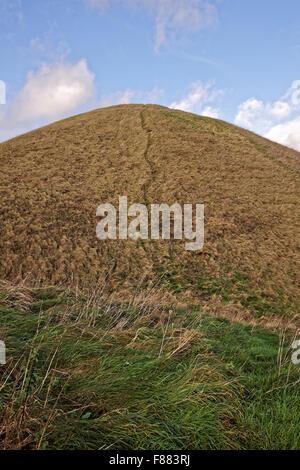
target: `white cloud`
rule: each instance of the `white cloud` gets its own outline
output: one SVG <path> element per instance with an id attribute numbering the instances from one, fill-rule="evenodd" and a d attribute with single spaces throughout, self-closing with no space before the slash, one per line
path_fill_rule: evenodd
<path id="1" fill-rule="evenodd" d="M 94 75 L 89 71 L 85 60 L 82 60 L 75 64 L 65 63 L 50 65 L 45 64 L 36 72 L 30 72 L 23 90 L 18 95 L 15 105 L 18 109 L 18 119 L 23 121 L 27 120 L 46 119 L 56 119 L 78 108 L 92 98 L 94 90 Z"/>
<path id="2" fill-rule="evenodd" d="M 204 116 L 213 118 L 218 119 L 220 116 L 220 111 L 217 109 L 210 106 L 208 106 L 203 109 L 202 114 Z"/>
<path id="3" fill-rule="evenodd" d="M 292 84 L 283 98 L 284 99 L 291 102 L 291 105 L 295 107 L 300 107 L 300 80 L 295 80 Z"/>
<path id="4" fill-rule="evenodd" d="M 219 117 L 219 110 L 209 105 L 211 103 L 215 103 L 222 96 L 224 92 L 215 88 L 213 82 L 203 83 L 200 81 L 196 81 L 190 85 L 190 91 L 184 96 L 179 101 L 171 103 L 170 107 L 175 109 L 179 109 L 188 112 L 192 112 L 212 117 Z"/>
<path id="5" fill-rule="evenodd" d="M 70 63 L 43 64 L 36 72 L 31 71 L 27 76 L 27 80 L 23 88 L 17 95 L 12 103 L 5 106 L 0 116 L 0 139 L 5 139 L 24 131 L 60 118 L 64 117 L 86 105 L 93 99 L 95 93 L 94 82 L 94 74 L 88 69 L 85 59 L 74 64 Z"/>
<path id="6" fill-rule="evenodd" d="M 282 144 L 300 151 L 300 115 L 294 119 L 285 123 L 277 125 L 273 127 L 267 132 L 265 136 L 271 140 L 278 142 Z"/>
<path id="7" fill-rule="evenodd" d="M 271 102 L 266 102 L 254 98 L 250 98 L 239 105 L 234 122 L 238 125 L 264 135 L 268 138 L 299 150 L 300 130 L 300 118 L 299 114 L 300 108 L 300 80 L 296 80 L 282 97 L 278 100 Z M 286 121 L 287 117 L 290 120 Z"/>
<path id="8" fill-rule="evenodd" d="M 269 103 L 266 107 L 266 110 L 268 114 L 276 119 L 282 119 L 287 117 L 291 114 L 292 110 L 290 105 L 286 102 L 282 101 L 277 101 L 270 105 Z"/>
<path id="9" fill-rule="evenodd" d="M 252 130 L 260 128 L 261 130 L 266 128 L 273 123 L 267 118 L 266 113 L 266 107 L 263 101 L 259 100 L 255 98 L 250 98 L 239 105 L 237 114 L 235 118 L 235 124 L 239 125 L 243 127 L 248 128 Z"/>
<path id="10" fill-rule="evenodd" d="M 130 89 L 123 91 L 118 91 L 114 93 L 107 95 L 102 96 L 100 102 L 98 106 L 100 107 L 104 107 L 121 104 L 139 103 L 152 104 L 156 103 L 163 94 L 164 93 L 163 89 L 155 88 L 153 90 L 147 91 L 130 90 Z"/>
<path id="11" fill-rule="evenodd" d="M 128 6 L 143 7 L 147 9 L 154 18 L 155 22 L 155 51 L 158 52 L 162 46 L 166 44 L 172 36 L 179 32 L 195 32 L 207 28 L 217 23 L 217 10 L 211 2 L 203 0 L 109 0 L 85 0 L 90 6 L 99 7 L 102 9 L 112 3 L 124 4 Z"/>

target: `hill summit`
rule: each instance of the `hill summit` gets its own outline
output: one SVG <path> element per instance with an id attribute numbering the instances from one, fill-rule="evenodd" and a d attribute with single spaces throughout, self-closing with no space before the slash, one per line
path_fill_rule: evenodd
<path id="1" fill-rule="evenodd" d="M 240 306 L 258 317 L 280 315 L 299 319 L 299 286 L 297 282 L 298 250 L 296 228 L 299 223 L 299 153 L 225 122 L 154 105 L 119 105 L 72 117 L 0 144 L 1 184 L 1 233 L 0 248 L 2 255 L 0 278 L 12 281 L 25 280 L 29 283 L 98 285 L 105 283 L 112 289 L 133 290 L 137 284 L 148 285 L 156 283 L 186 299 L 195 298 L 205 301 L 214 298 Z M 193 252 L 184 250 L 185 240 L 99 240 L 96 236 L 96 210 L 99 204 L 108 203 L 118 206 L 119 196 L 128 196 L 128 203 L 157 204 L 205 204 L 205 242 L 202 250 Z"/>

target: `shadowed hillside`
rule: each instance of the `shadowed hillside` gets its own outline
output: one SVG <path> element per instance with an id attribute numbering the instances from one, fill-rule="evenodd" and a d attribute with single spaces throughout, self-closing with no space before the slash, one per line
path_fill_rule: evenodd
<path id="1" fill-rule="evenodd" d="M 255 318 L 288 317 L 293 321 L 299 320 L 299 286 L 297 282 L 297 268 L 299 261 L 297 230 L 299 226 L 299 153 L 224 122 L 154 105 L 124 105 L 98 110 L 64 120 L 0 144 L 1 188 L 0 211 L 1 215 L 0 238 L 1 261 L 0 278 L 16 282 L 25 279 L 28 283 L 98 285 L 105 281 L 109 289 L 131 291 L 139 281 L 148 286 L 154 282 L 188 302 L 214 302 L 215 306 L 228 305 Z M 96 207 L 106 202 L 118 205 L 118 195 L 128 195 L 128 203 L 205 203 L 205 242 L 203 251 L 189 252 L 184 249 L 184 241 L 99 241 L 96 237 Z"/>

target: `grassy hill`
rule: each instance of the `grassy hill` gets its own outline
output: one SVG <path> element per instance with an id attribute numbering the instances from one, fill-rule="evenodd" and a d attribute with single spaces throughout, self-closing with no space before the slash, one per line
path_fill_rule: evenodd
<path id="1" fill-rule="evenodd" d="M 297 282 L 297 266 L 299 255 L 296 227 L 299 227 L 299 153 L 269 141 L 224 122 L 154 105 L 124 105 L 98 110 L 59 122 L 0 144 L 1 185 L 0 196 L 1 231 L 0 248 L 2 255 L 0 278 L 14 281 L 41 282 L 45 284 L 73 283 L 83 285 L 99 285 L 106 281 L 113 290 L 131 290 L 142 278 L 145 285 L 150 285 L 163 274 L 162 282 L 169 291 L 180 293 L 180 298 L 205 301 L 216 295 L 225 302 L 230 300 L 255 317 L 284 317 L 299 320 L 299 286 Z M 118 195 L 127 195 L 130 203 L 205 203 L 205 244 L 202 252 L 186 252 L 183 241 L 99 241 L 95 234 L 97 220 L 95 214 L 99 204 L 107 202 L 118 205 Z"/>
<path id="2" fill-rule="evenodd" d="M 0 188 L 0 339 L 7 345 L 7 366 L 0 366 L 0 449 L 296 449 L 300 447 L 299 402 L 299 366 L 291 363 L 291 344 L 300 325 L 299 302 L 299 153 L 225 122 L 153 105 L 123 105 L 94 111 L 67 119 L 0 144 L 1 183 Z M 184 241 L 127 241 L 115 240 L 99 241 L 96 237 L 96 208 L 102 203 L 118 204 L 118 195 L 127 195 L 130 203 L 205 203 L 205 243 L 202 252 L 189 252 L 184 249 Z"/>

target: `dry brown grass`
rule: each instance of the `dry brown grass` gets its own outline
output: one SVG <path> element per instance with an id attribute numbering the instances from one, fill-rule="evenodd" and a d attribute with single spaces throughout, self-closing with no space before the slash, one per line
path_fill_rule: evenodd
<path id="1" fill-rule="evenodd" d="M 157 278 L 157 274 L 167 274 L 180 290 L 180 297 L 184 300 L 203 298 L 199 280 L 206 279 L 217 282 L 232 280 L 231 286 L 225 289 L 230 299 L 238 305 L 245 296 L 254 294 L 286 307 L 286 312 L 294 321 L 300 319 L 296 307 L 299 303 L 299 248 L 296 229 L 299 223 L 299 153 L 268 141 L 253 134 L 223 122 L 153 105 L 124 105 L 99 110 L 62 121 L 4 143 L 0 145 L 0 162 L 2 171 L 0 193 L 1 231 L 0 248 L 2 256 L 0 278 L 39 284 L 59 284 L 102 285 L 105 281 L 108 288 L 125 292 L 132 289 L 143 276 L 148 287 Z M 130 203 L 205 203 L 205 250 L 196 253 L 184 251 L 184 241 L 147 241 L 143 243 L 132 241 L 99 241 L 95 234 L 97 220 L 94 214 L 99 204 L 109 202 L 118 206 L 118 195 L 127 195 Z M 239 287 L 240 279 L 246 279 L 246 286 Z"/>

